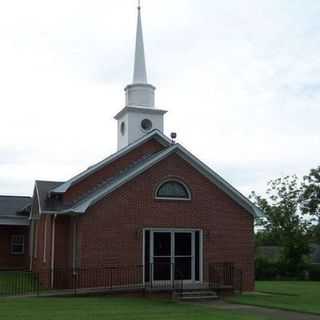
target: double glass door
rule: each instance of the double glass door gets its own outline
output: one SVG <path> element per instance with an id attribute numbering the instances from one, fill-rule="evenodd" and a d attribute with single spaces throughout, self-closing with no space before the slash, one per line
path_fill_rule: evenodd
<path id="1" fill-rule="evenodd" d="M 199 231 L 155 231 L 149 230 L 145 235 L 145 244 L 146 250 L 145 257 L 147 258 L 145 262 L 151 264 L 147 269 L 146 280 L 151 279 L 155 281 L 187 280 L 192 281 L 199 281 Z"/>

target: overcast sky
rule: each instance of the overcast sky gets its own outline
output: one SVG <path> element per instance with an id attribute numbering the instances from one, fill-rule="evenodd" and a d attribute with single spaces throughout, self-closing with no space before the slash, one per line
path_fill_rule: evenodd
<path id="1" fill-rule="evenodd" d="M 303 175 L 320 163 L 320 0 L 173 0 L 144 0 L 142 13 L 149 82 L 157 86 L 156 99 L 157 106 L 168 110 L 165 120 L 165 133 L 178 132 L 177 140 L 246 195 L 252 190 L 264 192 L 268 180 L 289 174 Z M 0 2 L 0 194 L 32 195 L 34 179 L 65 180 L 116 151 L 117 129 L 113 117 L 124 105 L 124 87 L 131 82 L 132 75 L 136 20 L 136 0 L 130 0 L 54 0 L 13 0 Z"/>

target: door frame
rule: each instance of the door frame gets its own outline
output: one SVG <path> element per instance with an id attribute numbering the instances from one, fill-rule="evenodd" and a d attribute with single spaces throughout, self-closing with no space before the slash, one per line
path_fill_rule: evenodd
<path id="1" fill-rule="evenodd" d="M 161 228 L 157 227 L 155 228 L 143 228 L 143 233 L 142 242 L 143 240 L 142 248 L 143 252 L 142 253 L 143 279 L 143 284 L 146 284 L 145 277 L 145 231 L 150 231 L 150 262 L 153 258 L 153 232 L 167 233 L 171 233 L 171 239 L 174 239 L 174 233 L 186 233 L 190 232 L 192 236 L 192 280 L 185 280 L 186 282 L 193 283 L 203 283 L 203 230 L 196 228 Z M 199 231 L 199 280 L 195 280 L 195 232 Z M 174 246 L 171 242 L 171 250 L 174 250 Z M 171 259 L 174 258 L 174 251 L 171 254 Z M 150 273 L 149 277 L 150 277 L 149 281 L 154 276 Z M 172 279 L 172 269 L 171 271 L 171 281 Z"/>

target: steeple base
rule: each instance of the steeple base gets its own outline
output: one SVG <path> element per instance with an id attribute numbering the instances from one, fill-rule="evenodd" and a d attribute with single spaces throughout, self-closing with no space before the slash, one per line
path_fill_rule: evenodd
<path id="1" fill-rule="evenodd" d="M 118 123 L 118 150 L 123 148 L 139 139 L 146 134 L 155 129 L 160 130 L 158 131 L 163 132 L 163 120 L 164 114 L 168 111 L 153 108 L 139 107 L 124 107 L 115 117 Z"/>
<path id="2" fill-rule="evenodd" d="M 155 87 L 149 84 L 143 84 L 136 83 L 129 85 L 125 88 L 126 96 L 126 106 L 131 107 L 143 107 L 154 108 L 155 106 Z"/>

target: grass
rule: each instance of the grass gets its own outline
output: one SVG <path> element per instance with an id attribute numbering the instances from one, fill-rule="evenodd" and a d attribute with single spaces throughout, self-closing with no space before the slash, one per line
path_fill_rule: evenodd
<path id="1" fill-rule="evenodd" d="M 243 294 L 242 296 L 232 297 L 227 300 L 230 302 L 267 307 L 309 313 L 320 314 L 320 282 L 304 281 L 256 281 L 256 290 L 258 294 Z M 264 295 L 259 293 L 265 293 Z"/>
<path id="2" fill-rule="evenodd" d="M 271 320 L 271 318 L 243 315 L 238 314 L 232 311 L 218 311 L 206 306 L 187 304 L 180 304 L 172 301 L 139 298 L 109 297 L 91 297 L 79 298 L 34 298 L 12 299 L 0 299 L 0 319 L 11 320 L 68 320 L 72 319 L 83 320 L 96 320 L 100 319 L 117 320 L 159 320 L 163 319 L 168 320 Z"/>
<path id="3" fill-rule="evenodd" d="M 37 285 L 37 281 L 35 277 L 32 273 L 19 271 L 0 271 L 0 296 L 3 296 L 15 294 L 25 294 L 29 292 L 36 291 Z"/>

